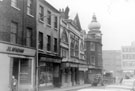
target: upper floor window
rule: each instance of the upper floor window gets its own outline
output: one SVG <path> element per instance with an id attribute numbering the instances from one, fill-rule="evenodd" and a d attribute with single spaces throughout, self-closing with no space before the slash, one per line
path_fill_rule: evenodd
<path id="1" fill-rule="evenodd" d="M 68 56 L 68 50 L 63 48 L 61 50 L 61 56 L 65 58 L 69 57 Z"/>
<path id="2" fill-rule="evenodd" d="M 41 32 L 39 32 L 39 37 L 38 42 L 39 44 L 38 45 L 39 49 L 43 49 L 43 33 Z"/>
<path id="3" fill-rule="evenodd" d="M 47 24 L 51 25 L 51 12 L 49 11 L 47 11 Z"/>
<path id="4" fill-rule="evenodd" d="M 51 36 L 47 35 L 47 51 L 51 51 Z"/>
<path id="5" fill-rule="evenodd" d="M 54 38 L 54 52 L 57 52 L 57 38 Z"/>
<path id="6" fill-rule="evenodd" d="M 90 51 L 95 51 L 95 43 L 91 42 L 90 45 Z"/>
<path id="7" fill-rule="evenodd" d="M 12 43 L 16 43 L 17 41 L 17 35 L 18 27 L 18 23 L 14 22 L 11 22 L 11 26 L 10 37 L 10 42 Z"/>
<path id="8" fill-rule="evenodd" d="M 68 38 L 67 34 L 65 30 L 65 28 L 63 28 L 62 38 L 62 42 L 68 43 Z"/>
<path id="9" fill-rule="evenodd" d="M 42 21 L 44 21 L 44 7 L 40 5 L 39 8 L 39 19 Z"/>
<path id="10" fill-rule="evenodd" d="M 70 48 L 70 52 L 71 56 L 74 56 L 74 42 L 75 41 L 71 40 Z"/>
<path id="11" fill-rule="evenodd" d="M 11 0 L 11 6 L 16 7 L 17 9 L 18 5 L 18 0 Z"/>
<path id="12" fill-rule="evenodd" d="M 58 17 L 56 15 L 54 18 L 54 28 L 56 28 L 57 30 L 58 26 Z"/>
<path id="13" fill-rule="evenodd" d="M 27 14 L 32 15 L 33 15 L 33 0 L 27 0 Z"/>
<path id="14" fill-rule="evenodd" d="M 76 44 L 75 49 L 75 56 L 78 57 L 79 53 L 79 49 L 78 44 Z"/>
<path id="15" fill-rule="evenodd" d="M 32 28 L 27 28 L 26 41 L 26 46 L 31 47 L 32 45 Z"/>
<path id="16" fill-rule="evenodd" d="M 91 56 L 91 64 L 94 65 L 95 65 L 95 56 Z"/>

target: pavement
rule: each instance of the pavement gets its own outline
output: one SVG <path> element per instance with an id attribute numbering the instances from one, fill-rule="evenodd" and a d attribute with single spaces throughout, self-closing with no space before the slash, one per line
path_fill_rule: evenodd
<path id="1" fill-rule="evenodd" d="M 56 88 L 45 90 L 43 91 L 69 91 L 79 89 L 84 88 L 91 87 L 91 84 L 85 84 L 81 85 L 78 85 L 69 87 L 57 88 Z"/>

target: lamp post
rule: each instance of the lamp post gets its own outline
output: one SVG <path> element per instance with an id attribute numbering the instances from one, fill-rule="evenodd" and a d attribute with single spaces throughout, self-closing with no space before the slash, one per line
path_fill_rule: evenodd
<path id="1" fill-rule="evenodd" d="M 38 54 L 39 46 L 39 40 L 38 42 L 39 36 L 38 34 L 39 32 L 37 28 L 36 35 L 36 91 L 39 91 L 39 67 L 40 69 L 39 62 L 39 58 L 38 56 L 39 52 Z M 38 21 L 41 21 L 39 19 L 48 17 L 49 16 L 57 16 L 54 14 L 49 14 L 49 15 L 41 17 L 38 17 Z M 43 20 L 43 22 L 44 22 L 44 21 Z M 57 20 L 57 22 L 58 22 L 58 21 Z M 42 64 L 42 66 L 43 66 L 43 65 Z"/>

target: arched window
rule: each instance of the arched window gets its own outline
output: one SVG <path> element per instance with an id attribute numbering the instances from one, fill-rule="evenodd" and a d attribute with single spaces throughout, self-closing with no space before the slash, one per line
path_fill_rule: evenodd
<path id="1" fill-rule="evenodd" d="M 74 42 L 75 41 L 71 40 L 70 48 L 70 52 L 71 56 L 74 56 Z"/>
<path id="2" fill-rule="evenodd" d="M 83 43 L 82 41 L 80 45 L 80 49 L 82 52 L 84 48 Z"/>
<path id="3" fill-rule="evenodd" d="M 79 53 L 79 51 L 78 42 L 75 47 L 75 56 L 78 57 Z"/>
<path id="4" fill-rule="evenodd" d="M 68 43 L 68 38 L 67 34 L 65 30 L 65 28 L 63 28 L 62 38 L 62 42 L 67 43 Z"/>

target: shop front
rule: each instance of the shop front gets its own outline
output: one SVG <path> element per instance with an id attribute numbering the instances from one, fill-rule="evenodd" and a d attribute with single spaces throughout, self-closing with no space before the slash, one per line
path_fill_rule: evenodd
<path id="1" fill-rule="evenodd" d="M 33 91 L 35 86 L 35 78 L 34 80 L 35 76 L 35 65 L 34 67 L 35 61 L 35 51 L 36 50 L 32 49 L 21 47 L 16 46 L 7 44 L 0 43 L 0 73 L 1 71 L 0 79 L 1 83 L 0 84 L 0 91 Z"/>
<path id="2" fill-rule="evenodd" d="M 39 54 L 39 89 L 42 90 L 47 89 L 53 87 L 59 87 L 61 85 L 60 82 L 60 67 L 61 59 L 58 57 L 45 55 Z"/>
<path id="3" fill-rule="evenodd" d="M 85 80 L 86 79 L 87 79 L 86 73 L 88 70 L 88 66 L 83 64 L 79 64 L 79 84 L 84 84 Z"/>

